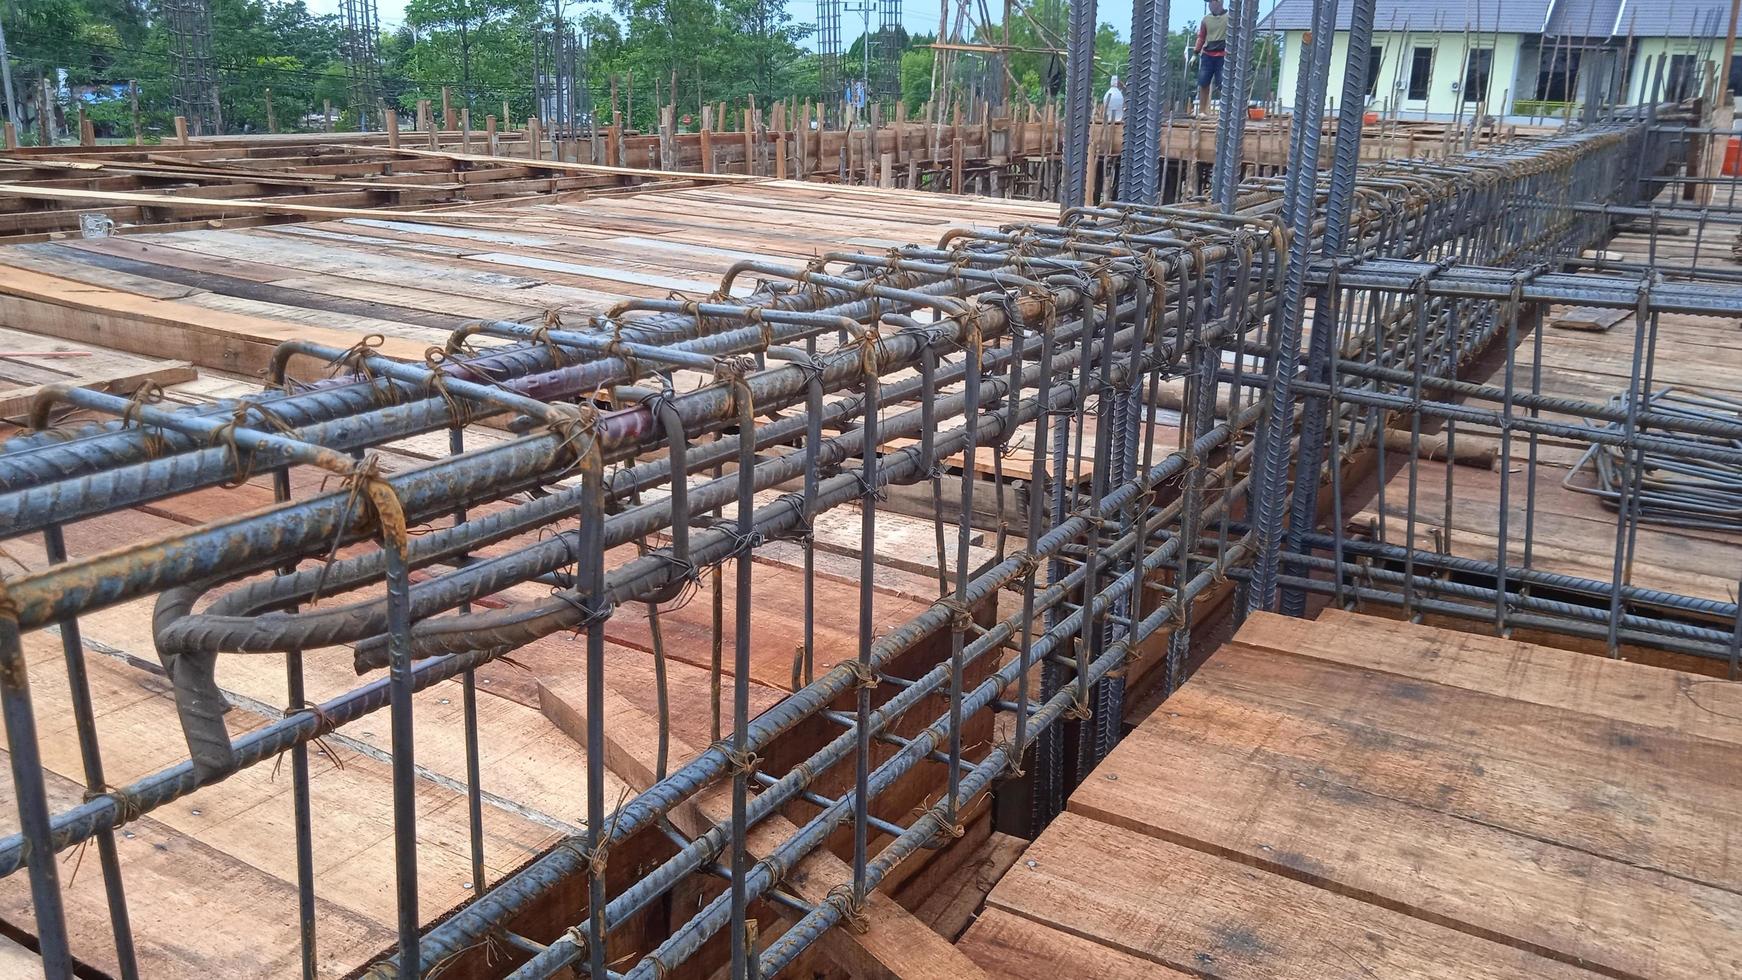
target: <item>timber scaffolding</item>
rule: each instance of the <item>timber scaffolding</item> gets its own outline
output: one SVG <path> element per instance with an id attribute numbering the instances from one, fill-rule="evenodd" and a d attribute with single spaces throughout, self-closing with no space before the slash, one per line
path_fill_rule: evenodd
<path id="1" fill-rule="evenodd" d="M 1600 896 L 1512 877 L 1454 903 L 1464 866 L 1441 853 L 1431 883 L 1394 893 L 1443 823 L 1364 865 L 1344 853 L 1374 825 L 1339 812 L 1338 858 L 1190 821 L 1212 793 L 1231 813 L 1339 761 L 1226 749 L 1192 757 L 1198 783 L 1141 765 L 1174 735 L 1168 700 L 1117 748 L 1150 702 L 1179 693 L 1178 715 L 1299 692 L 1332 734 L 1398 737 L 1451 635 L 1398 637 L 1421 664 L 1284 661 L 1296 684 L 1258 690 L 1271 668 L 1251 650 L 1329 660 L 1341 641 L 1284 633 L 1267 610 L 1343 616 L 1329 605 L 1660 664 L 1661 689 L 1702 706 L 1735 704 L 1739 277 L 1712 269 L 1712 238 L 1742 225 L 1727 188 L 1682 172 L 1715 134 L 1697 111 L 1648 109 L 1441 157 L 1360 166 L 1361 126 L 1331 139 L 1331 168 L 1240 174 L 1237 131 L 1219 140 L 1213 196 L 1069 208 L 758 179 L 599 198 L 20 245 L 0 254 L 8 359 L 47 372 L 60 355 L 167 357 L 256 379 L 101 391 L 103 382 L 67 370 L 23 398 L 22 429 L 0 449 L 0 523 L 11 574 L 0 603 L 0 688 L 14 796 L 0 844 L 2 952 L 54 976 L 179 974 L 733 976 L 1017 973 L 1021 960 L 1071 950 L 1049 975 L 1127 962 L 1128 975 L 1239 970 L 1284 939 L 1223 928 L 1219 947 L 1188 940 L 1135 947 L 1124 905 L 1075 921 L 1034 896 L 1111 892 L 1113 873 L 1064 880 L 1116 852 L 1138 891 L 1191 864 L 1234 902 L 1371 921 L 1419 973 L 1693 975 L 1692 950 L 1742 950 L 1724 849 L 1680 839 L 1668 858 L 1647 820 L 1458 813 L 1578 851 L 1556 882 L 1585 875 L 1589 851 L 1643 839 L 1613 864 L 1664 863 L 1660 876 L 1602 877 Z M 1672 831 L 1742 808 L 1731 737 L 1694 710 L 1632 717 L 1678 730 L 1711 764 L 1672 783 L 1688 795 Z M 1577 945 L 1586 897 L 1688 925 L 1676 958 Z M 1039 835 L 1035 854 L 994 890 L 987 923 L 951 944 L 962 878 L 1010 866 L 1010 837 Z M 1585 723 L 1586 742 L 1553 743 L 1599 774 L 1641 733 Z M 1259 975 L 1331 974 L 1349 969 L 1334 942 L 1271 956 Z M 1389 730 L 1330 700 L 1375 672 L 1387 678 Z M 1556 709 L 1578 708 L 1577 658 L 1512 649 L 1510 664 L 1561 669 Z M 1515 756 L 1565 718 L 1511 706 Z M 1480 726 L 1497 700 L 1419 716 L 1429 726 Z M 1604 711 L 1628 712 L 1631 677 L 1604 671 Z M 1128 805 L 1101 784 L 1126 778 L 1172 808 Z M 1301 160 L 1321 156 L 1316 113 L 1297 125 Z M 1525 801 L 1552 767 L 1509 777 Z M 1165 914 L 1155 932 L 1224 923 Z"/>
<path id="2" fill-rule="evenodd" d="M 793 124 L 779 104 L 768 119 L 747 109 L 737 127 L 713 129 L 711 108 L 697 131 L 638 133 L 615 126 L 573 135 L 549 131 L 532 118 L 523 129 L 498 131 L 492 115 L 483 129 L 472 129 L 469 112 L 447 130 L 426 119 L 419 129 L 384 133 L 315 133 L 192 138 L 150 146 L 106 144 L 13 148 L 0 161 L 0 244 L 45 241 L 93 233 L 126 234 L 334 219 L 356 210 L 447 210 L 491 202 L 513 203 L 540 196 L 571 200 L 764 177 L 1032 200 L 1057 200 L 1063 171 L 1064 128 L 1053 109 L 998 112 L 992 105 L 949 123 L 907 122 L 902 112 L 892 121 L 835 130 L 811 127 L 807 107 Z M 1518 126 L 1409 123 L 1390 119 L 1365 127 L 1363 160 L 1445 157 L 1518 135 Z M 1214 119 L 1175 121 L 1165 128 L 1158 147 L 1164 200 L 1189 197 L 1208 182 L 1218 134 Z M 1253 121 L 1246 132 L 1242 166 L 1252 176 L 1275 176 L 1285 170 L 1289 154 L 1289 119 Z M 1094 200 L 1111 201 L 1118 183 L 1125 125 L 1095 123 L 1089 138 Z M 1321 162 L 1330 163 L 1327 140 Z"/>

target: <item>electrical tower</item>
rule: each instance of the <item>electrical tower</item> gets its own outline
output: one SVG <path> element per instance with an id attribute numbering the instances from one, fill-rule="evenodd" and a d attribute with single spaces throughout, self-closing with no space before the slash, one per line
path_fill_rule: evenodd
<path id="1" fill-rule="evenodd" d="M 343 0 L 341 9 L 342 35 L 341 46 L 346 65 L 350 106 L 357 112 L 359 129 L 370 130 L 369 120 L 376 113 L 383 96 L 378 40 L 380 31 L 376 0 Z"/>
<path id="2" fill-rule="evenodd" d="M 222 129 L 218 92 L 218 76 L 211 45 L 212 23 L 210 0 L 164 0 L 162 10 L 169 38 L 173 75 L 172 79 L 175 114 L 185 117 L 190 135 L 217 135 Z"/>

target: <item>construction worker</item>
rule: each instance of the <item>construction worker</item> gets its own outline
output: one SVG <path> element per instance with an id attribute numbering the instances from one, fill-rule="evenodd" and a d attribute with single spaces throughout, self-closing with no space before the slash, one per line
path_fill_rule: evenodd
<path id="1" fill-rule="evenodd" d="M 1123 123 L 1125 101 L 1120 80 L 1117 75 L 1113 75 L 1110 80 L 1109 88 L 1103 97 L 1104 121 L 1108 123 Z"/>
<path id="2" fill-rule="evenodd" d="M 1197 81 L 1198 85 L 1198 114 L 1206 117 L 1210 111 L 1211 85 L 1219 86 L 1226 47 L 1227 25 L 1227 14 L 1222 0 L 1209 0 L 1209 12 L 1200 23 L 1194 51 L 1198 57 Z"/>

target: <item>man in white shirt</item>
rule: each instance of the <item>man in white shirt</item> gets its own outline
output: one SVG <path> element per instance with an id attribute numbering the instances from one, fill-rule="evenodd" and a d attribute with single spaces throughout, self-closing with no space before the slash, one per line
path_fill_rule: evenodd
<path id="1" fill-rule="evenodd" d="M 1119 76 L 1113 75 L 1110 81 L 1110 86 L 1103 99 L 1104 120 L 1109 123 L 1119 123 L 1123 121 L 1125 101 Z"/>

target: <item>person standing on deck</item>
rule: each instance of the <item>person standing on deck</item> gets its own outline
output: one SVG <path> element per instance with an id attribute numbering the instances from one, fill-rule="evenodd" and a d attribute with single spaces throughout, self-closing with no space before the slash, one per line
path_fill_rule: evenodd
<path id="1" fill-rule="evenodd" d="M 1122 123 L 1123 119 L 1125 101 L 1120 80 L 1117 75 L 1113 75 L 1110 80 L 1110 85 L 1103 99 L 1104 121 L 1108 123 Z"/>
<path id="2" fill-rule="evenodd" d="M 1211 88 L 1213 84 L 1219 87 L 1225 52 L 1227 31 L 1227 14 L 1222 0 L 1209 0 L 1209 12 L 1201 21 L 1194 50 L 1199 60 L 1197 77 L 1198 89 L 1198 111 L 1200 116 L 1207 116 L 1210 111 Z"/>

